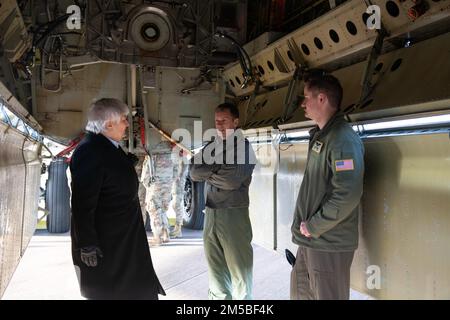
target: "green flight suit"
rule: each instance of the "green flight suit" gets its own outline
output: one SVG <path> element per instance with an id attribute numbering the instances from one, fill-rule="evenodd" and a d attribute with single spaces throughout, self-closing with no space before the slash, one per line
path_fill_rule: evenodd
<path id="1" fill-rule="evenodd" d="M 208 298 L 211 300 L 252 300 L 253 249 L 251 245 L 252 237 L 252 229 L 250 221 L 248 208 L 211 209 L 206 207 L 205 221 L 203 234 L 205 255 L 209 268 L 208 272 L 209 284 Z"/>
<path id="2" fill-rule="evenodd" d="M 349 278 L 348 274 L 354 251 L 358 245 L 358 207 L 363 191 L 364 161 L 364 147 L 362 141 L 341 115 L 337 114 L 331 118 L 322 130 L 317 127 L 310 132 L 311 137 L 306 167 L 296 205 L 292 227 L 293 242 L 300 246 L 296 263 L 303 265 L 293 269 L 291 281 L 299 283 L 298 275 L 293 274 L 307 268 L 308 272 L 304 274 L 313 286 L 313 296 L 318 299 L 323 298 L 319 293 L 324 291 L 321 285 L 327 286 L 332 288 L 336 286 L 349 286 Z M 301 222 L 305 222 L 307 229 L 311 235 L 310 239 L 304 236 L 299 231 Z M 332 261 L 336 265 L 335 272 L 329 268 L 323 268 L 325 261 Z M 329 293 L 325 298 L 345 299 L 345 295 Z M 323 273 L 316 276 L 312 273 L 322 270 L 327 273 L 326 278 Z M 340 288 L 326 292 L 346 292 Z M 314 256 L 313 263 L 307 260 L 307 256 Z M 347 279 L 341 283 L 336 278 Z M 335 282 L 327 284 L 327 279 Z"/>
<path id="3" fill-rule="evenodd" d="M 252 229 L 249 216 L 249 187 L 256 161 L 256 157 L 250 144 L 243 136 L 241 130 L 235 130 L 236 142 L 226 146 L 221 144 L 220 140 L 211 143 L 193 158 L 190 167 L 190 176 L 193 181 L 205 181 L 205 188 L 206 208 L 203 235 L 205 255 L 208 265 L 209 287 L 208 295 L 209 299 L 224 299 L 247 300 L 252 299 L 252 285 L 253 251 L 251 244 L 252 236 Z M 204 163 L 208 149 L 214 150 L 214 161 L 209 164 Z M 226 154 L 233 155 L 231 163 L 227 160 Z M 229 141 L 234 141 L 233 137 L 228 137 Z M 231 147 L 234 151 L 230 152 Z"/>

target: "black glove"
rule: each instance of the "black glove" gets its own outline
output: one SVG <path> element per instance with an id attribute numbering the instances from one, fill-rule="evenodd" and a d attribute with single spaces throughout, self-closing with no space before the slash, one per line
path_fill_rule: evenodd
<path id="1" fill-rule="evenodd" d="M 98 263 L 98 258 L 103 258 L 103 254 L 99 247 L 95 246 L 91 246 L 87 247 L 81 248 L 81 261 L 87 265 L 89 267 L 96 267 Z"/>

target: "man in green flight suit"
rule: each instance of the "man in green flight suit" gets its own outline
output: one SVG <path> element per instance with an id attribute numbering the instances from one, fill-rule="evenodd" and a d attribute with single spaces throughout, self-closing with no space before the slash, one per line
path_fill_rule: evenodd
<path id="1" fill-rule="evenodd" d="M 256 157 L 249 142 L 237 127 L 239 123 L 239 112 L 236 106 L 230 103 L 222 103 L 215 109 L 215 123 L 216 129 L 215 140 L 211 142 L 191 159 L 190 174 L 193 181 L 205 181 L 206 206 L 203 236 L 205 254 L 208 265 L 209 287 L 208 295 L 209 299 L 223 299 L 248 300 L 252 298 L 253 250 L 251 245 L 252 235 L 252 229 L 249 214 L 249 187 L 256 162 Z"/>
<path id="2" fill-rule="evenodd" d="M 313 120 L 318 125 L 310 133 L 309 151 L 305 172 L 295 208 L 292 228 L 293 242 L 299 246 L 296 257 L 296 261 L 291 274 L 291 299 L 349 299 L 350 285 L 350 269 L 355 250 L 358 245 L 358 208 L 363 190 L 364 162 L 364 147 L 362 141 L 339 112 L 343 91 L 338 79 L 320 70 L 312 70 L 304 76 L 304 99 L 301 105 L 305 111 L 305 116 Z"/>

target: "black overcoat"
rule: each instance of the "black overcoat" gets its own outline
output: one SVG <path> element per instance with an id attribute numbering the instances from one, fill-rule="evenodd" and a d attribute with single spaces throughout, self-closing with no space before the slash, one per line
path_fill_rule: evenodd
<path id="1" fill-rule="evenodd" d="M 70 167 L 72 178 L 72 218 L 71 222 L 72 256 L 79 280 L 81 293 L 85 297 L 91 299 L 157 299 L 159 294 L 165 294 L 163 289 L 154 271 L 147 239 L 144 227 L 138 195 L 138 178 L 132 162 L 122 149 L 115 146 L 105 137 L 101 134 L 88 133 L 76 149 L 72 157 Z M 97 246 L 103 251 L 103 256 L 96 267 L 88 267 L 80 260 L 80 247 Z"/>

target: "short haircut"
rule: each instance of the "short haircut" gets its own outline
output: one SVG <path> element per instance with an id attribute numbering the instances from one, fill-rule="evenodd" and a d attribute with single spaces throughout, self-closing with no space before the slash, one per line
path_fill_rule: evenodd
<path id="1" fill-rule="evenodd" d="M 120 121 L 120 118 L 124 115 L 128 115 L 129 109 L 127 105 L 121 101 L 117 99 L 111 98 L 103 98 L 96 101 L 90 106 L 87 117 L 88 121 L 86 126 L 86 130 L 96 133 L 102 133 L 105 129 L 105 125 L 107 121 Z"/>
<path id="2" fill-rule="evenodd" d="M 304 74 L 303 78 L 305 85 L 309 90 L 313 91 L 317 91 L 326 95 L 329 101 L 331 106 L 339 110 L 341 104 L 343 92 L 342 86 L 337 78 L 323 70 L 319 69 L 311 69 Z"/>
<path id="3" fill-rule="evenodd" d="M 221 111 L 221 112 L 225 111 L 229 111 L 232 116 L 234 119 L 239 118 L 239 111 L 236 105 L 232 103 L 228 102 L 226 102 L 221 104 L 216 107 L 215 112 Z"/>

